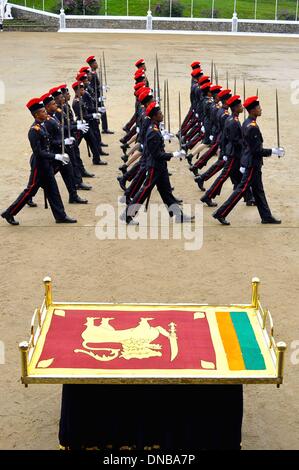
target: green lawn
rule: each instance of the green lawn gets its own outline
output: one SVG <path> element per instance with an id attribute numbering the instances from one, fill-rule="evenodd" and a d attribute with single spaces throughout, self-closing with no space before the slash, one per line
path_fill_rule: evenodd
<path id="1" fill-rule="evenodd" d="M 257 0 L 257 19 L 274 19 L 275 15 L 275 0 Z M 278 0 L 278 17 L 282 19 L 292 19 L 291 15 L 295 18 L 297 0 Z M 234 4 L 234 0 L 214 0 L 216 16 L 222 18 L 231 18 Z M 255 4 L 255 0 L 237 0 L 237 12 L 239 18 L 254 18 Z M 212 0 L 193 0 L 194 7 L 193 12 L 193 17 L 209 17 L 211 10 Z M 107 0 L 108 7 L 107 11 L 108 15 L 127 15 L 127 0 Z M 129 0 L 129 15 L 140 16 L 144 16 L 148 8 L 149 0 Z M 45 10 L 47 11 L 59 13 L 59 0 L 44 0 Z M 184 7 L 183 16 L 187 17 L 191 15 L 191 8 L 192 0 L 179 0 Z M 38 9 L 43 9 L 43 0 L 26 0 L 26 5 Z M 151 0 L 151 8 L 154 15 L 156 5 L 163 2 L 163 0 Z M 105 1 L 100 0 L 99 14 L 105 14 Z M 25 5 L 25 0 L 13 0 L 13 3 Z M 286 13 L 291 16 L 285 17 Z"/>

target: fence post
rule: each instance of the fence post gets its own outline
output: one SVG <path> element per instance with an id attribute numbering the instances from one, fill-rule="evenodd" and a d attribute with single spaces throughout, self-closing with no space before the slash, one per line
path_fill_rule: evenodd
<path id="1" fill-rule="evenodd" d="M 233 13 L 232 22 L 232 32 L 238 32 L 238 20 L 237 13 L 235 12 Z"/>
<path id="2" fill-rule="evenodd" d="M 146 26 L 146 30 L 152 30 L 152 19 L 153 21 L 152 13 L 149 9 L 147 13 Z"/>
<path id="3" fill-rule="evenodd" d="M 60 10 L 60 15 L 59 19 L 60 25 L 60 29 L 65 29 L 66 27 L 66 22 L 64 10 L 62 7 Z"/>

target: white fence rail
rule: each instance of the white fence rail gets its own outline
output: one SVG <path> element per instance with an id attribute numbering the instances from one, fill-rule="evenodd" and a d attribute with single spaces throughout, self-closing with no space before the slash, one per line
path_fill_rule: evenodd
<path id="1" fill-rule="evenodd" d="M 270 0 L 266 2 L 269 8 L 265 14 L 265 0 L 244 0 L 225 0 L 225 8 L 223 9 L 223 3 L 218 0 L 116 0 L 99 0 L 99 14 L 106 16 L 135 16 L 136 14 L 146 16 L 149 9 L 154 17 L 160 16 L 177 17 L 178 5 L 183 6 L 182 16 L 192 18 L 232 18 L 234 12 L 238 15 L 241 19 L 250 19 L 289 20 L 298 21 L 299 15 L 299 0 Z M 20 0 L 21 5 L 43 11 L 47 9 L 47 0 Z M 78 0 L 76 14 L 89 15 L 88 5 L 85 0 Z M 68 0 L 61 0 L 60 8 L 65 9 L 67 14 L 73 14 L 68 9 Z M 59 0 L 57 0 L 57 14 L 59 7 Z"/>

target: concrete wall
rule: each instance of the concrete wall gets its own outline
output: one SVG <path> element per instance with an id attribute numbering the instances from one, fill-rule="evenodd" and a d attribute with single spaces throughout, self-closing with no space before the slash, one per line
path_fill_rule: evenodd
<path id="1" fill-rule="evenodd" d="M 121 19 L 107 19 L 104 17 L 93 18 L 87 17 L 83 18 L 73 17 L 66 16 L 66 28 L 88 28 L 111 29 L 146 29 L 146 22 L 145 18 L 139 20 L 127 18 Z"/>

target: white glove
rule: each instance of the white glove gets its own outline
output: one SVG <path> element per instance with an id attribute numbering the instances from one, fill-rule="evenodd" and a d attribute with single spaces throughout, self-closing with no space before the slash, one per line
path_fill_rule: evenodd
<path id="1" fill-rule="evenodd" d="M 173 139 L 174 138 L 174 134 L 172 133 L 170 133 L 166 131 L 164 134 L 162 132 L 163 138 L 165 141 L 169 141 Z"/>
<path id="2" fill-rule="evenodd" d="M 212 135 L 210 135 L 209 138 L 210 141 L 213 141 L 214 136 Z"/>
<path id="3" fill-rule="evenodd" d="M 99 120 L 101 116 L 102 115 L 98 112 L 99 113 L 93 113 L 92 115 L 93 119 Z"/>
<path id="4" fill-rule="evenodd" d="M 102 114 L 106 112 L 106 109 L 103 105 L 101 108 L 100 106 L 98 110 L 100 114 Z"/>
<path id="5" fill-rule="evenodd" d="M 83 133 L 87 133 L 89 129 L 89 125 L 87 123 L 79 121 L 77 121 L 77 129 L 82 131 Z"/>
<path id="6" fill-rule="evenodd" d="M 82 125 L 80 124 L 86 124 L 86 121 L 84 120 L 80 121 L 82 120 L 78 120 L 76 121 L 77 123 L 77 127 L 78 129 L 78 124 Z"/>
<path id="7" fill-rule="evenodd" d="M 140 129 L 137 125 L 136 129 L 136 133 L 139 134 L 140 130 Z"/>
<path id="8" fill-rule="evenodd" d="M 186 157 L 186 153 L 185 150 L 181 150 L 173 152 L 173 157 L 176 158 L 184 158 Z"/>
<path id="9" fill-rule="evenodd" d="M 103 85 L 102 88 L 103 91 L 106 92 L 111 88 L 107 85 Z"/>
<path id="10" fill-rule="evenodd" d="M 224 156 L 222 157 L 225 162 L 228 160 L 227 156 Z"/>
<path id="11" fill-rule="evenodd" d="M 205 133 L 205 128 L 202 124 L 201 128 L 201 132 L 204 133 Z"/>
<path id="12" fill-rule="evenodd" d="M 243 175 L 245 173 L 246 169 L 245 167 L 240 167 L 240 171 Z"/>
<path id="13" fill-rule="evenodd" d="M 106 100 L 106 97 L 102 96 L 101 95 L 98 99 L 98 100 L 100 104 Z"/>
<path id="14" fill-rule="evenodd" d="M 277 155 L 280 159 L 280 157 L 284 157 L 285 155 L 285 149 L 281 147 L 277 147 L 279 148 L 272 148 L 272 156 L 275 155 Z"/>
<path id="15" fill-rule="evenodd" d="M 68 164 L 70 160 L 69 155 L 65 153 L 63 154 L 55 154 L 55 160 L 61 161 L 64 165 Z"/>
<path id="16" fill-rule="evenodd" d="M 68 137 L 70 138 L 65 138 L 64 140 L 64 144 L 67 145 L 72 145 L 72 144 L 75 140 L 75 138 L 73 137 Z"/>

